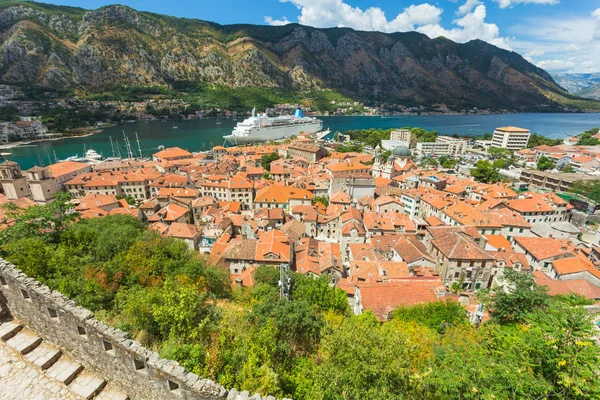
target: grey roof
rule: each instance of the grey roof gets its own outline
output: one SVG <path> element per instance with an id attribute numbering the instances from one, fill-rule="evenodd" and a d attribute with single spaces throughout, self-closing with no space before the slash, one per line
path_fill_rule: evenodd
<path id="1" fill-rule="evenodd" d="M 553 229 L 563 232 L 567 233 L 578 234 L 581 230 L 569 222 L 565 221 L 560 221 L 562 222 L 556 222 L 551 225 Z"/>
<path id="2" fill-rule="evenodd" d="M 409 148 L 405 146 L 398 146 L 393 150 L 392 154 L 397 157 L 409 157 L 411 156 L 411 152 Z"/>

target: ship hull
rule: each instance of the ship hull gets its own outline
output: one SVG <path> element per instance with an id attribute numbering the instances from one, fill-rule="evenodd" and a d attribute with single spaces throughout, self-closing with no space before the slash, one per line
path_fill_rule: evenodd
<path id="1" fill-rule="evenodd" d="M 229 143 L 234 145 L 268 141 L 285 139 L 301 133 L 307 133 L 312 134 L 322 130 L 322 121 L 315 121 L 310 123 L 300 124 L 285 126 L 266 127 L 254 128 L 250 134 L 242 136 L 230 135 L 224 136 L 224 139 Z"/>

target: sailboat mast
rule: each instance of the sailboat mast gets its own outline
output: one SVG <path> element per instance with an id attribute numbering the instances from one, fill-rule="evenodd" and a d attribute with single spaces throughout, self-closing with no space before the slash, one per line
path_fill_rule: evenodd
<path id="1" fill-rule="evenodd" d="M 56 156 L 56 152 L 54 149 L 53 151 L 55 162 L 56 163 L 58 163 L 57 154 Z"/>
<path id="2" fill-rule="evenodd" d="M 123 132 L 126 150 L 127 154 L 129 159 L 132 159 L 133 157 L 131 146 L 127 137 L 125 134 L 124 130 Z"/>
<path id="3" fill-rule="evenodd" d="M 114 144 L 112 140 L 112 138 L 113 137 L 109 136 L 110 143 L 111 145 L 112 157 L 115 158 L 115 153 Z"/>
<path id="4" fill-rule="evenodd" d="M 140 144 L 139 138 L 137 132 L 135 132 L 136 139 L 138 147 L 138 150 L 140 158 L 143 158 L 143 156 Z"/>

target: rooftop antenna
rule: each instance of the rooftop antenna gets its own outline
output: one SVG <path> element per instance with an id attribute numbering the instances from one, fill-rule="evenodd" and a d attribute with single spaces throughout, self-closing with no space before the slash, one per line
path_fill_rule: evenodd
<path id="1" fill-rule="evenodd" d="M 138 147 L 138 150 L 140 158 L 143 158 L 143 156 L 140 144 L 139 138 L 137 132 L 135 132 L 136 139 Z"/>

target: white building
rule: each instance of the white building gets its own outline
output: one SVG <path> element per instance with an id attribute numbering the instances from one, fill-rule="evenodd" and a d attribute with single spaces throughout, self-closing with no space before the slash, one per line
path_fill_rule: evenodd
<path id="1" fill-rule="evenodd" d="M 454 138 L 447 136 L 439 136 L 436 140 L 436 142 L 419 142 L 416 146 L 417 151 L 422 155 L 443 155 L 458 156 L 463 154 L 466 150 L 467 142 L 463 140 Z"/>
<path id="2" fill-rule="evenodd" d="M 512 150 L 519 150 L 527 147 L 530 135 L 530 131 L 526 129 L 511 126 L 498 128 L 494 132 L 492 140 L 492 147 L 502 148 Z"/>
<path id="3" fill-rule="evenodd" d="M 395 130 L 390 133 L 390 140 L 394 141 L 398 141 L 410 144 L 411 143 L 412 135 L 411 131 L 408 129 L 398 129 L 400 130 Z"/>

